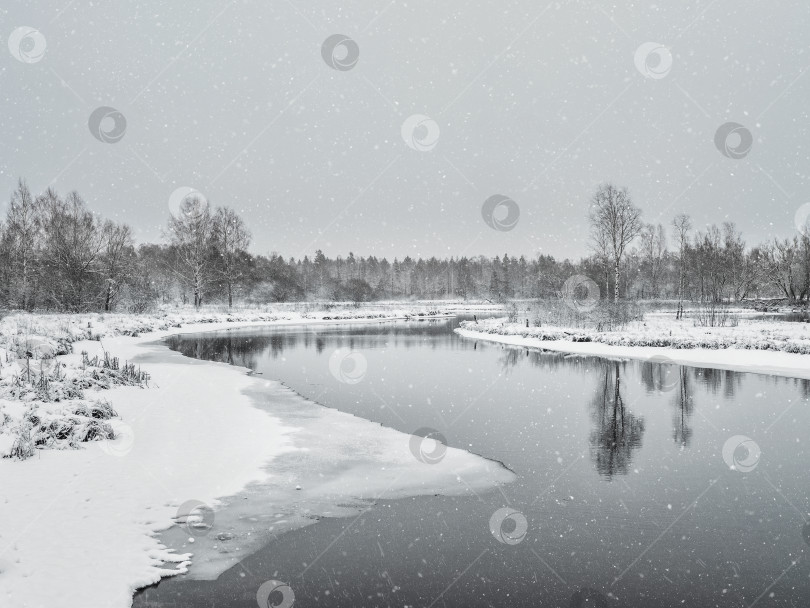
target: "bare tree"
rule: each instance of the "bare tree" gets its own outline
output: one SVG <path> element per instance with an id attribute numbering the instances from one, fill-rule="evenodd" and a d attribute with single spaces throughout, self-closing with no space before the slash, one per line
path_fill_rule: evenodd
<path id="1" fill-rule="evenodd" d="M 729 281 L 729 270 L 726 265 L 726 258 L 721 230 L 715 224 L 708 226 L 705 232 L 697 232 L 694 238 L 693 259 L 696 280 L 699 285 L 701 302 L 713 303 L 720 303 L 725 299 L 726 287 Z"/>
<path id="2" fill-rule="evenodd" d="M 746 252 L 746 244 L 733 222 L 724 222 L 723 227 L 723 233 L 725 266 L 729 274 L 730 288 L 731 294 L 735 300 L 739 301 L 745 298 L 757 279 L 758 267 L 756 260 L 760 252 L 756 248 L 750 252 Z"/>
<path id="3" fill-rule="evenodd" d="M 251 235 L 240 216 L 230 208 L 219 207 L 213 218 L 213 231 L 214 243 L 219 263 L 218 268 L 220 274 L 226 283 L 229 309 L 233 303 L 233 285 L 241 280 L 244 276 L 244 260 L 246 256 L 246 251 L 250 243 Z"/>
<path id="4" fill-rule="evenodd" d="M 666 244 L 666 237 L 664 229 L 662 225 L 647 224 L 643 228 L 640 235 L 641 241 L 640 251 L 649 284 L 652 297 L 657 298 L 660 294 L 660 283 L 667 251 Z"/>
<path id="5" fill-rule="evenodd" d="M 675 236 L 678 246 L 679 272 L 678 295 L 678 307 L 676 315 L 676 319 L 682 318 L 683 314 L 683 303 L 685 275 L 685 253 L 689 238 L 689 233 L 692 227 L 691 219 L 685 214 L 679 214 L 674 218 L 672 223 L 675 230 Z"/>
<path id="6" fill-rule="evenodd" d="M 592 227 L 591 234 L 591 248 L 598 264 L 602 265 L 605 286 L 604 289 L 605 298 L 608 299 L 610 291 L 609 286 L 609 275 L 611 260 L 609 245 L 609 241 L 607 231 L 601 228 Z"/>
<path id="7" fill-rule="evenodd" d="M 800 253 L 802 281 L 802 288 L 801 297 L 810 300 L 810 233 L 805 229 L 800 232 L 798 239 L 800 244 Z M 755 268 L 758 266 L 756 263 L 759 250 L 755 248 L 751 255 Z"/>
<path id="8" fill-rule="evenodd" d="M 25 309 L 31 306 L 32 278 L 35 268 L 34 264 L 39 243 L 39 222 L 37 205 L 24 179 L 19 179 L 17 188 L 12 195 L 7 216 L 7 227 L 5 236 L 10 257 L 13 288 L 10 289 L 12 300 Z M 49 190 L 46 195 L 56 197 L 55 193 Z"/>
<path id="9" fill-rule="evenodd" d="M 87 209 L 83 199 L 75 192 L 71 192 L 64 201 L 56 197 L 44 200 L 42 209 L 43 243 L 42 263 L 48 272 L 48 285 L 47 290 L 49 299 L 60 307 L 73 310 L 83 310 L 93 307 L 97 291 L 93 288 L 99 269 L 99 261 L 104 242 L 99 219 Z"/>
<path id="10" fill-rule="evenodd" d="M 626 188 L 619 189 L 612 184 L 608 183 L 599 186 L 591 201 L 590 221 L 593 238 L 606 241 L 607 251 L 613 263 L 615 283 L 614 290 L 614 300 L 619 301 L 620 265 L 627 247 L 638 235 L 641 229 L 641 211 L 634 205 Z"/>
<path id="11" fill-rule="evenodd" d="M 798 268 L 799 254 L 799 247 L 798 238 L 794 237 L 793 239 L 775 240 L 763 247 L 762 256 L 762 261 L 768 282 L 778 289 L 792 302 L 797 301 L 796 282 L 796 276 Z"/>
<path id="12" fill-rule="evenodd" d="M 135 257 L 131 228 L 125 224 L 116 224 L 108 219 L 102 229 L 105 247 L 102 259 L 102 267 L 106 285 L 104 295 L 104 311 L 112 310 L 118 298 L 124 280 L 129 276 Z"/>
<path id="13" fill-rule="evenodd" d="M 213 260 L 212 249 L 213 223 L 209 207 L 206 202 L 196 197 L 184 199 L 177 216 L 170 217 L 169 224 L 169 233 L 172 244 L 176 247 L 180 264 L 177 271 L 180 275 L 192 288 L 194 296 L 194 308 L 199 308 L 202 303 L 204 289 L 210 277 L 210 269 Z"/>

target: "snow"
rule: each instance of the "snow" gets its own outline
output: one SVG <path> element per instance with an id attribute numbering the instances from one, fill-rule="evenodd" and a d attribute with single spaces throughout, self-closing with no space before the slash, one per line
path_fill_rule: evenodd
<path id="1" fill-rule="evenodd" d="M 311 311 L 309 305 L 303 305 L 304 311 L 244 310 L 237 312 L 170 310 L 154 315 L 93 314 L 81 315 L 11 315 L 0 320 L 0 459 L 19 452 L 30 453 L 34 448 L 69 449 L 90 437 L 109 436 L 112 431 L 106 414 L 101 417 L 82 415 L 89 411 L 98 412 L 102 406 L 97 395 L 85 394 L 88 388 L 106 388 L 120 384 L 143 384 L 128 374 L 123 374 L 100 361 L 89 361 L 97 355 L 79 356 L 85 348 L 71 345 L 78 340 L 104 341 L 118 335 L 136 335 L 157 330 L 164 331 L 191 323 L 200 324 L 273 323 L 277 324 L 353 322 L 374 322 L 387 319 L 438 318 L 448 315 L 458 304 L 441 303 L 428 306 L 397 307 L 377 306 L 362 309 L 333 304 L 324 305 L 328 310 Z M 127 363 L 126 357 L 111 353 L 119 358 L 118 369 Z M 19 410 L 18 402 L 26 402 L 27 408 Z M 97 352 L 97 343 L 89 347 Z"/>
<path id="2" fill-rule="evenodd" d="M 84 449 L 39 450 L 28 460 L 0 459 L 0 606 L 19 607 L 53 605 L 114 608 L 130 606 L 135 590 L 196 566 L 192 553 L 201 553 L 200 576 L 209 576 L 229 565 L 227 559 L 211 561 L 207 538 L 179 553 L 166 546 L 156 534 L 171 527 L 181 505 L 193 499 L 217 509 L 233 496 L 250 488 L 277 487 L 276 506 L 293 513 L 288 501 L 298 500 L 312 511 L 348 515 L 382 494 L 387 498 L 447 492 L 454 493 L 488 489 L 513 480 L 514 475 L 500 465 L 460 450 L 448 449 L 445 459 L 433 466 L 420 462 L 407 451 L 411 436 L 307 402 L 275 382 L 247 375 L 246 370 L 225 364 L 188 359 L 156 342 L 158 338 L 181 332 L 195 332 L 256 324 L 325 323 L 334 315 L 267 314 L 215 315 L 181 312 L 158 317 L 117 315 L 13 315 L 0 321 L 0 344 L 6 344 L 21 326 L 58 344 L 60 339 L 102 338 L 104 349 L 123 360 L 134 361 L 151 375 L 149 387 L 127 386 L 88 390 L 90 400 L 104 394 L 119 415 L 108 422 L 117 431 L 115 440 L 79 444 Z M 3 409 L 7 427 L 28 408 L 7 398 Z M 74 353 L 86 350 L 91 358 L 102 352 L 102 343 L 95 339 L 73 343 Z M 78 354 L 57 356 L 74 370 L 80 366 Z M 258 393 L 267 401 L 267 408 L 254 406 Z M 10 435 L 0 433 L 0 449 L 7 446 Z M 310 411 L 309 421 L 295 413 Z M 349 318 L 361 320 L 364 310 Z M 386 310 L 384 317 L 398 316 Z"/>
<path id="3" fill-rule="evenodd" d="M 484 340 L 503 344 L 576 354 L 669 362 L 684 365 L 810 379 L 810 324 L 740 318 L 736 327 L 696 327 L 690 319 L 677 321 L 672 316 L 651 314 L 642 322 L 635 322 L 618 331 L 598 332 L 592 329 L 549 327 L 527 327 L 521 323 L 510 323 L 503 319 L 488 319 L 477 322 L 463 322 L 455 332 L 466 338 Z"/>

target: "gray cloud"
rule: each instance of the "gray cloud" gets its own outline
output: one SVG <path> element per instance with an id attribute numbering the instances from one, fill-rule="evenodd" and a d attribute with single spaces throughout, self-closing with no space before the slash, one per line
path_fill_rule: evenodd
<path id="1" fill-rule="evenodd" d="M 706 1 L 664 6 L 590 2 L 389 2 L 169 2 L 12 2 L 0 12 L 2 111 L 0 122 L 0 192 L 10 194 L 17 176 L 26 176 L 33 188 L 78 189 L 97 212 L 133 224 L 140 241 L 160 239 L 173 191 L 184 186 L 199 189 L 212 204 L 229 204 L 244 214 L 254 233 L 255 249 L 297 256 L 322 248 L 327 254 L 425 255 L 518 253 L 578 256 L 586 251 L 586 202 L 598 183 L 610 179 L 629 187 L 646 220 L 667 222 L 677 212 L 691 213 L 697 225 L 734 219 L 750 241 L 791 234 L 795 211 L 807 201 L 808 115 L 810 5 L 800 1 L 772 3 Z M 520 220 L 512 231 L 492 230 L 481 217 L 483 201 L 496 194 L 512 198 L 520 207 Z M 725 157 L 715 145 L 716 130 L 729 121 L 744 125 L 754 138 L 750 153 L 739 159 Z M 103 143 L 87 128 L 92 112 L 102 106 L 113 108 L 126 118 L 126 134 L 116 143 Z M 9 36 L 21 25 L 37 29 L 48 43 L 40 60 L 26 64 L 7 49 Z M 356 41 L 360 59 L 349 69 L 332 69 L 321 55 L 325 39 L 341 33 Z M 430 118 L 438 128 L 429 150 L 415 149 L 402 140 L 402 123 L 415 114 Z M 642 63 L 653 75 L 638 68 L 638 48 L 655 42 L 669 52 Z"/>

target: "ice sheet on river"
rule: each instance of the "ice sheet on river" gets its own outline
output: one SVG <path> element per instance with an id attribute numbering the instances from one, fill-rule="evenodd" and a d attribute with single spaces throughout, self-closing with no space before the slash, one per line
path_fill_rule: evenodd
<path id="1" fill-rule="evenodd" d="M 459 449 L 447 448 L 428 439 L 405 434 L 358 417 L 316 404 L 277 382 L 262 381 L 248 391 L 255 403 L 290 427 L 291 449 L 275 457 L 267 467 L 268 481 L 250 485 L 244 492 L 224 500 L 215 513 L 213 527 L 198 536 L 192 536 L 184 526 L 172 528 L 161 535 L 162 542 L 179 553 L 194 552 L 194 559 L 186 576 L 197 579 L 212 579 L 283 532 L 316 522 L 320 517 L 355 517 L 376 501 L 435 494 L 472 496 L 513 480 L 515 476 L 502 465 Z"/>

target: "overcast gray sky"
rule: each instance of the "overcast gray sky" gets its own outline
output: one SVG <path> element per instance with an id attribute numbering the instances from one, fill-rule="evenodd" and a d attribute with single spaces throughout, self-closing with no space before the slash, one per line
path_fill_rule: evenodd
<path id="1" fill-rule="evenodd" d="M 750 242 L 794 234 L 794 212 L 808 200 L 808 134 L 810 2 L 797 1 L 710 0 L 646 3 L 499 1 L 304 0 L 171 1 L 6 0 L 0 10 L 0 194 L 5 205 L 19 175 L 34 189 L 78 190 L 96 212 L 133 225 L 139 242 L 160 240 L 174 190 L 186 186 L 202 192 L 212 205 L 231 205 L 244 215 L 254 235 L 253 250 L 299 257 L 321 247 L 327 255 L 370 255 L 549 254 L 578 257 L 587 251 L 587 199 L 605 179 L 628 186 L 646 221 L 669 222 L 674 213 L 690 213 L 697 226 L 734 219 Z M 100 105 L 116 109 L 127 123 L 122 137 L 113 143 L 94 138 L 87 121 Z M 482 204 L 494 194 L 511 198 L 521 210 L 512 230 L 493 229 L 482 216 Z M 355 65 L 336 70 L 323 59 L 322 44 L 335 33 L 354 40 L 360 55 Z M 729 131 L 725 156 L 714 142 L 719 127 L 736 122 L 754 138 L 748 151 L 743 130 Z M 108 117 L 99 129 L 115 140 L 114 120 Z M 421 124 L 406 144 L 402 125 Z M 337 65 L 352 48 L 335 48 Z"/>

